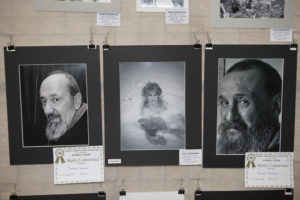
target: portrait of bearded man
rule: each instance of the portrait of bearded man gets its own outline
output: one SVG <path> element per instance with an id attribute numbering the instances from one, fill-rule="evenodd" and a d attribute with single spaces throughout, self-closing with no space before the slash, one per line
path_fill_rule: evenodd
<path id="1" fill-rule="evenodd" d="M 78 85 L 74 77 L 70 74 L 66 72 L 60 71 L 54 71 L 49 74 L 42 82 L 40 88 L 40 100 L 47 122 L 45 129 L 45 133 L 48 141 L 48 145 L 63 145 L 88 144 L 87 125 L 87 104 L 82 101 L 82 96 Z"/>
<path id="2" fill-rule="evenodd" d="M 219 120 L 217 134 L 217 154 L 244 154 L 247 152 L 276 152 L 280 151 L 280 122 L 279 118 L 281 111 L 281 103 L 282 81 L 281 76 L 275 68 L 269 64 L 259 59 L 245 59 L 236 63 L 230 68 L 226 72 L 219 84 L 218 98 Z"/>

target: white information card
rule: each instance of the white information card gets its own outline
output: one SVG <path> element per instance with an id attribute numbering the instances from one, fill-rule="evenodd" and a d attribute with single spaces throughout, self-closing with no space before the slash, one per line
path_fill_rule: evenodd
<path id="1" fill-rule="evenodd" d="M 166 9 L 165 12 L 165 23 L 168 24 L 189 24 L 189 9 Z"/>
<path id="2" fill-rule="evenodd" d="M 126 195 L 122 196 L 120 196 L 120 200 L 184 200 L 184 194 L 178 194 L 178 191 L 172 191 L 168 192 L 147 192 L 129 193 L 127 191 Z"/>
<path id="3" fill-rule="evenodd" d="M 202 150 L 200 149 L 180 149 L 179 152 L 179 165 L 202 165 Z"/>
<path id="4" fill-rule="evenodd" d="M 260 187 L 283 188 L 294 188 L 293 169 L 293 153 L 289 152 L 280 152 L 276 153 L 270 152 L 248 152 L 245 156 L 245 187 Z"/>
<path id="5" fill-rule="evenodd" d="M 104 174 L 103 151 L 103 146 L 85 146 L 83 147 L 71 147 L 57 148 L 53 148 L 54 173 L 54 184 L 84 183 L 91 182 L 104 182 Z"/>
<path id="6" fill-rule="evenodd" d="M 120 14 L 109 14 L 97 13 L 97 25 L 100 26 L 120 26 Z"/>
<path id="7" fill-rule="evenodd" d="M 291 42 L 293 38 L 293 29 L 283 28 L 272 28 L 270 32 L 270 41 L 275 42 Z"/>

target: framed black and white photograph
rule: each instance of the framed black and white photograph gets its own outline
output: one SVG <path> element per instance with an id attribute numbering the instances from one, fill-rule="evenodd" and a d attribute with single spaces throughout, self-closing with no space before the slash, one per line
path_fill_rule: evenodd
<path id="1" fill-rule="evenodd" d="M 81 199 L 88 200 L 105 200 L 106 198 L 106 196 L 104 192 L 100 192 L 96 193 L 92 193 L 74 194 L 64 194 L 46 195 L 35 195 L 21 196 L 17 196 L 17 198 L 15 199 L 22 200 L 77 200 Z"/>
<path id="2" fill-rule="evenodd" d="M 161 150 L 184 149 L 185 147 L 185 85 L 185 62 L 120 62 L 120 110 L 121 114 L 120 118 L 121 128 L 121 150 Z"/>
<path id="3" fill-rule="evenodd" d="M 187 9 L 189 8 L 188 3 L 189 3 L 188 0 L 136 0 L 136 10 L 142 12 L 165 12 L 165 9 Z"/>
<path id="4" fill-rule="evenodd" d="M 88 111 L 87 107 L 88 103 L 87 97 L 86 78 L 86 64 L 47 64 L 41 65 L 35 64 L 23 65 L 19 65 L 20 88 L 22 123 L 22 130 L 23 148 L 50 145 L 89 145 L 88 121 Z"/>
<path id="5" fill-rule="evenodd" d="M 246 152 L 293 152 L 295 108 L 295 102 L 296 72 L 296 55 L 297 51 L 290 48 L 290 45 L 214 45 L 212 50 L 206 49 L 205 54 L 206 60 L 204 118 L 204 154 L 203 167 L 243 167 L 244 156 Z"/>
<path id="6" fill-rule="evenodd" d="M 49 163 L 53 162 L 52 149 L 54 147 L 63 146 L 102 145 L 101 122 L 100 84 L 99 55 L 99 50 L 95 49 L 88 49 L 87 46 L 78 46 L 66 47 L 17 47 L 16 51 L 12 52 L 5 50 L 5 59 L 7 86 L 8 117 L 11 164 L 32 164 Z M 87 109 L 91 105 L 93 109 Z M 81 55 L 86 55 L 86 57 L 81 57 Z"/>
<path id="7" fill-rule="evenodd" d="M 120 0 L 35 0 L 35 8 L 36 10 L 49 11 L 61 11 L 82 12 L 92 12 L 109 13 L 113 13 L 117 14 L 120 13 Z"/>
<path id="8" fill-rule="evenodd" d="M 139 165 L 178 164 L 179 154 L 179 149 L 201 149 L 201 82 L 198 81 L 201 76 L 201 49 L 196 49 L 192 46 L 112 46 L 108 50 L 104 50 L 104 75 L 105 83 L 104 87 L 105 97 L 105 111 L 106 165 Z M 115 159 L 119 160 L 119 163 L 115 163 Z"/>
<path id="9" fill-rule="evenodd" d="M 201 195 L 197 195 L 195 196 L 195 200 L 218 200 L 222 199 L 239 200 L 243 199 L 244 200 L 254 200 L 252 199 L 259 200 L 271 199 L 274 200 L 293 200 L 293 190 L 289 191 L 288 189 L 284 190 L 285 189 L 282 189 L 278 190 L 258 190 L 238 191 L 202 191 Z"/>
<path id="10" fill-rule="evenodd" d="M 293 12 L 294 0 L 211 0 L 212 4 L 212 8 L 211 23 L 213 27 L 225 27 L 248 28 L 293 28 Z"/>

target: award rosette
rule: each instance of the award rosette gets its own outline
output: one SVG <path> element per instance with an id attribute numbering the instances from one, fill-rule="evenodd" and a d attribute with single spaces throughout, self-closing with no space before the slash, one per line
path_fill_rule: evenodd
<path id="1" fill-rule="evenodd" d="M 64 156 L 64 152 L 63 149 L 57 149 L 55 152 L 56 158 L 57 156 L 55 163 L 58 164 L 59 162 L 60 159 L 62 164 L 65 163 L 65 161 L 63 157 Z"/>
<path id="2" fill-rule="evenodd" d="M 247 155 L 247 160 L 248 162 L 246 166 L 248 169 L 252 164 L 252 168 L 255 168 L 256 166 L 254 162 L 255 160 L 255 155 L 254 154 L 251 154 Z"/>

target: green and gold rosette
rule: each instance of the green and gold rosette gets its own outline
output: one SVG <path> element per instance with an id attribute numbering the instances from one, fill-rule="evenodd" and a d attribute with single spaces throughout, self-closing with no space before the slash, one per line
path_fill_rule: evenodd
<path id="1" fill-rule="evenodd" d="M 251 154 L 247 155 L 247 160 L 248 162 L 246 166 L 248 169 L 252 164 L 252 168 L 255 168 L 256 166 L 254 162 L 255 160 L 255 155 L 254 154 Z"/>
<path id="2" fill-rule="evenodd" d="M 65 161 L 63 157 L 64 156 L 64 152 L 63 149 L 57 149 L 55 152 L 55 154 L 57 158 L 55 162 L 57 165 L 59 162 L 60 159 L 62 164 L 65 163 Z"/>

